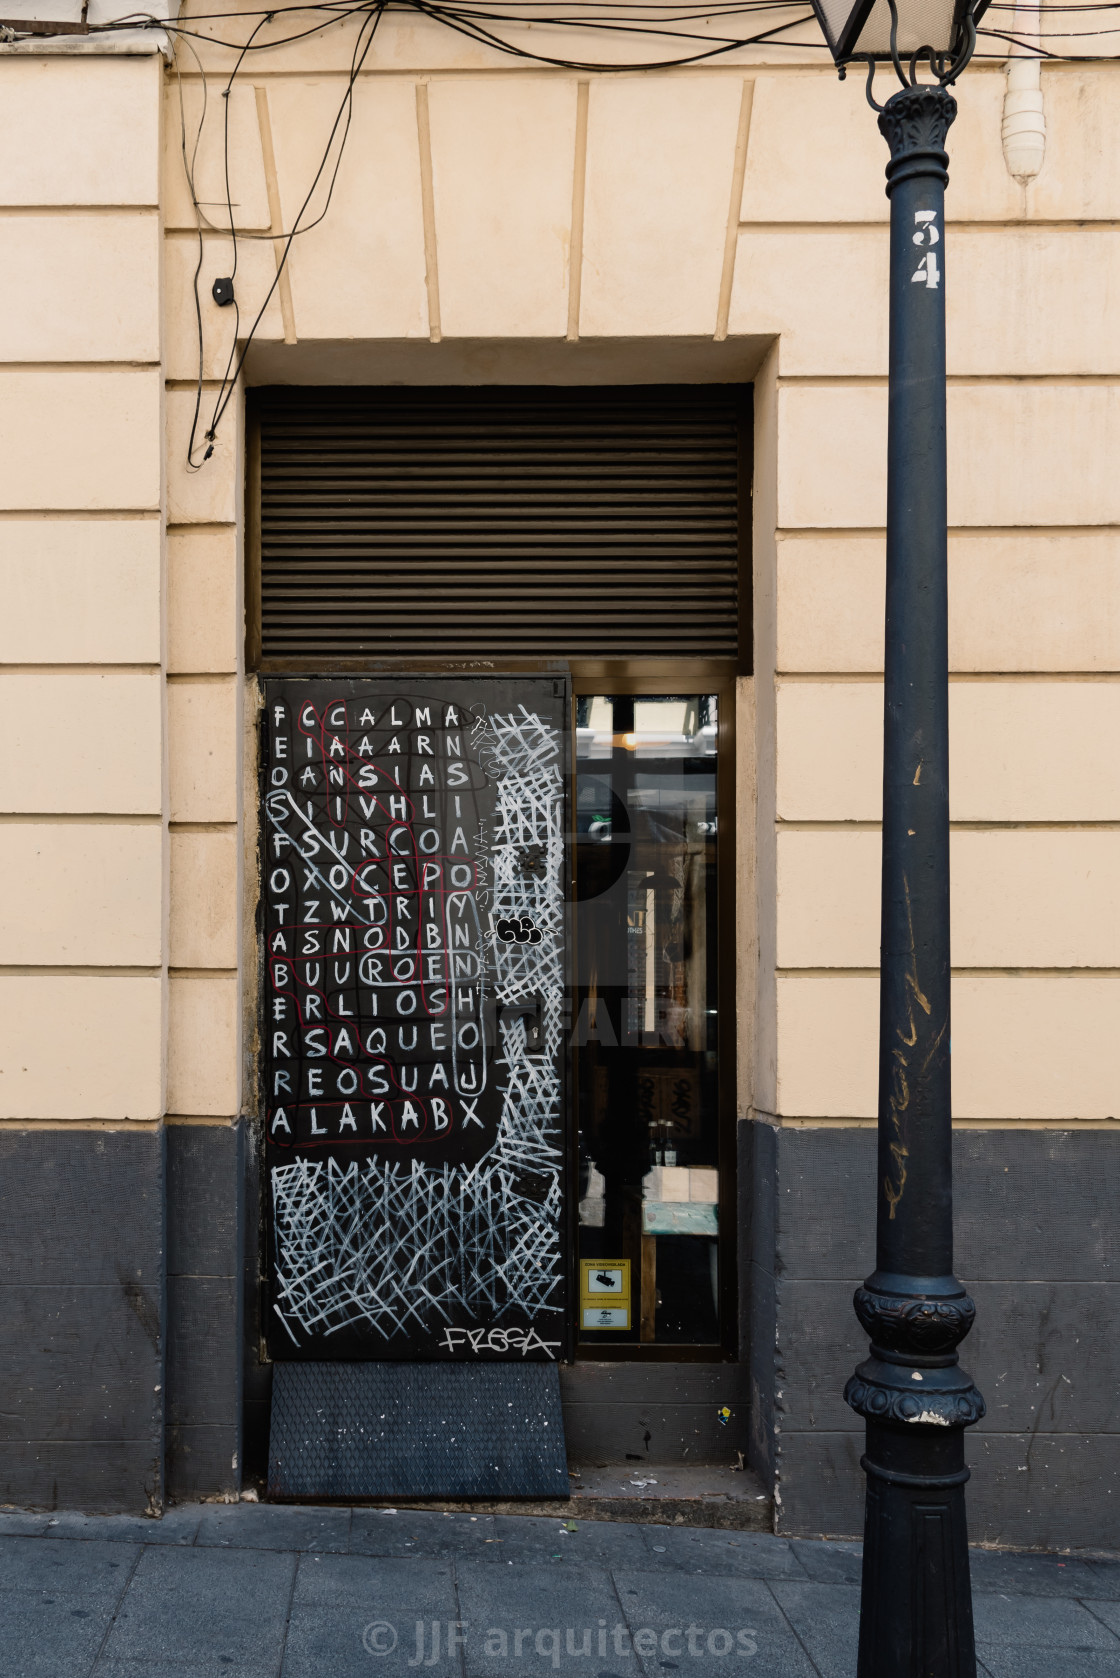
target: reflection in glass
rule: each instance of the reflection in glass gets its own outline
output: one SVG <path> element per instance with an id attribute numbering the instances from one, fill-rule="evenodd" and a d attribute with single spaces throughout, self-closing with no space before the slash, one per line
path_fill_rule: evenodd
<path id="1" fill-rule="evenodd" d="M 660 697 L 588 696 L 577 701 L 576 830 L 576 989 L 573 1011 L 579 1126 L 580 1257 L 588 1261 L 628 1260 L 632 1294 L 628 1327 L 619 1314 L 580 1308 L 580 1338 L 584 1345 L 718 1343 L 718 1129 L 716 947 L 717 711 L 714 695 Z"/>

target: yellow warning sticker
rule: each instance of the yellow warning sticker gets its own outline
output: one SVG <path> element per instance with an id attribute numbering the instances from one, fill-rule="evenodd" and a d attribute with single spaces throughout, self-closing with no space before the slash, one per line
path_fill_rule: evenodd
<path id="1" fill-rule="evenodd" d="M 582 1330 L 629 1329 L 631 1302 L 630 1261 L 613 1259 L 599 1260 L 580 1259 L 580 1321 Z"/>

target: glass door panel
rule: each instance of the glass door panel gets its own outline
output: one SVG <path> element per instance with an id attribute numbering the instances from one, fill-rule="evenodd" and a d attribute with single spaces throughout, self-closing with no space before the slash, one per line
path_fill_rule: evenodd
<path id="1" fill-rule="evenodd" d="M 586 1355 L 606 1345 L 716 1345 L 719 1341 L 719 1106 L 717 1048 L 717 699 L 712 693 L 668 696 L 587 696 L 576 701 L 576 982 L 573 1015 L 579 1134 L 580 1340 Z"/>

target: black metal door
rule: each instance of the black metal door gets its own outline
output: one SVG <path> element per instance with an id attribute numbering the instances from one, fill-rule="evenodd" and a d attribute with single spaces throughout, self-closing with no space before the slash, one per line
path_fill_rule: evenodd
<path id="1" fill-rule="evenodd" d="M 262 1029 L 268 1210 L 267 1339 L 273 1359 L 552 1359 L 567 1354 L 566 1139 L 561 1025 L 565 982 L 565 795 L 569 705 L 567 681 L 549 676 L 465 679 L 421 677 L 266 680 L 262 757 Z"/>

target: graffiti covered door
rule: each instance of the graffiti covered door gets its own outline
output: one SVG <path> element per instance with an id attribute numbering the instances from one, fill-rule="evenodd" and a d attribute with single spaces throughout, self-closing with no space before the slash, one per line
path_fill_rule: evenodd
<path id="1" fill-rule="evenodd" d="M 566 1150 L 561 1021 L 565 990 L 565 806 L 569 700 L 566 680 L 550 677 L 464 679 L 417 677 L 266 679 L 261 768 L 262 1029 L 267 1195 L 266 1338 L 273 1359 L 555 1359 L 567 1352 Z"/>

